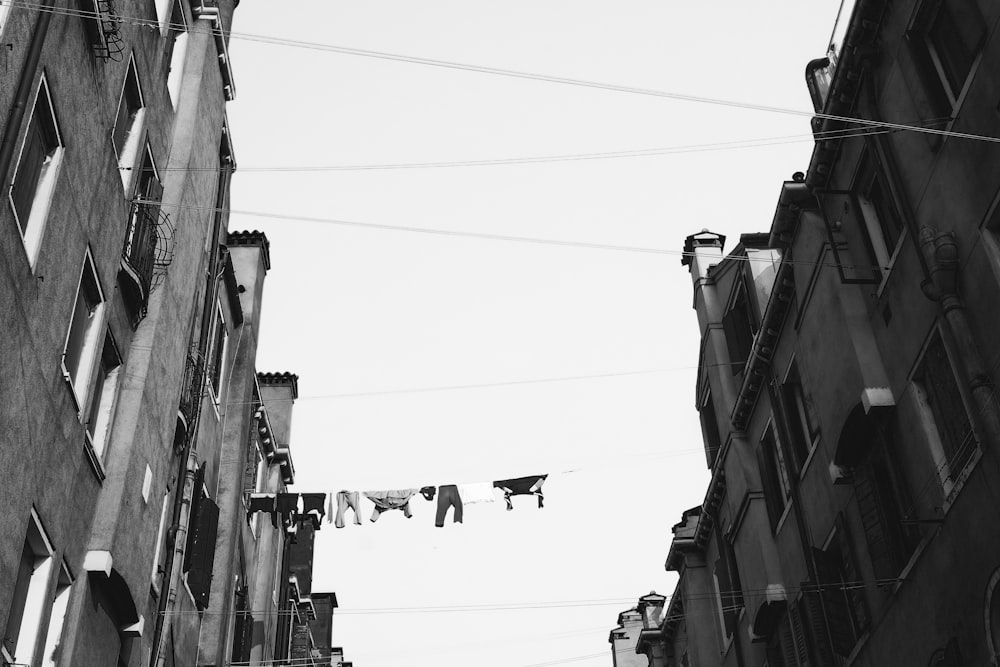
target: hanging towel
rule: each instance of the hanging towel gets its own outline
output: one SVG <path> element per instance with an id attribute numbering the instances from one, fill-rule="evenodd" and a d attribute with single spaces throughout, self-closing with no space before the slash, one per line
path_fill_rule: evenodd
<path id="1" fill-rule="evenodd" d="M 293 524 L 293 518 L 297 511 L 299 499 L 299 494 L 295 493 L 282 493 L 277 495 L 276 507 L 277 513 L 281 520 L 281 524 L 287 528 Z"/>
<path id="2" fill-rule="evenodd" d="M 359 492 L 355 491 L 341 490 L 336 494 L 337 500 L 337 507 L 335 525 L 338 529 L 345 527 L 344 515 L 348 507 L 354 511 L 354 521 L 355 525 L 361 525 Z"/>
<path id="3" fill-rule="evenodd" d="M 269 494 L 251 493 L 249 500 L 249 504 L 247 508 L 247 522 L 250 523 L 251 518 L 254 513 L 259 511 L 269 513 L 273 527 L 277 528 L 276 494 Z"/>
<path id="4" fill-rule="evenodd" d="M 322 493 L 301 493 L 302 503 L 302 513 L 311 519 L 315 530 L 319 530 L 321 521 L 325 513 L 325 506 L 326 494 Z"/>
<path id="5" fill-rule="evenodd" d="M 454 507 L 453 516 L 453 522 L 458 523 L 463 523 L 463 504 L 456 485 L 443 485 L 438 488 L 438 501 L 435 522 L 435 526 L 440 527 L 444 526 L 445 518 L 449 507 Z"/>
<path id="6" fill-rule="evenodd" d="M 458 489 L 463 505 L 475 503 L 495 502 L 495 497 L 493 484 L 489 482 L 479 482 L 459 485 Z"/>
<path id="7" fill-rule="evenodd" d="M 544 497 L 542 493 L 541 488 L 548 474 L 497 481 L 493 482 L 493 486 L 503 491 L 508 511 L 512 510 L 513 506 L 511 500 L 511 496 L 518 495 L 536 495 L 538 498 L 538 507 L 542 509 Z"/>
<path id="8" fill-rule="evenodd" d="M 375 504 L 370 520 L 373 522 L 377 521 L 381 513 L 395 509 L 402 510 L 407 519 L 412 517 L 410 510 L 409 501 L 411 497 L 419 492 L 419 489 L 410 489 L 379 491 L 367 491 L 363 494 Z"/>

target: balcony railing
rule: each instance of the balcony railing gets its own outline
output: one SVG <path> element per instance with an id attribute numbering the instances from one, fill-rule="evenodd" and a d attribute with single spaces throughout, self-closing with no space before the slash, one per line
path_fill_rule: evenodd
<path id="1" fill-rule="evenodd" d="M 182 423 L 185 430 L 185 440 L 198 417 L 204 393 L 205 379 L 205 364 L 204 359 L 195 346 L 191 348 L 187 356 L 178 410 L 179 419 Z"/>
<path id="2" fill-rule="evenodd" d="M 120 32 L 121 22 L 115 7 L 115 0 L 79 0 L 85 22 L 86 30 L 96 57 L 106 61 L 111 60 L 117 62 L 121 61 L 125 53 L 125 45 Z"/>
<path id="3" fill-rule="evenodd" d="M 124 295 L 132 310 L 133 324 L 137 324 L 145 315 L 149 296 L 162 279 L 165 269 L 173 258 L 173 230 L 168 216 L 160 210 L 160 202 L 151 202 L 138 199 L 133 202 L 129 223 L 128 231 L 122 253 L 122 271 L 129 280 L 124 286 Z"/>

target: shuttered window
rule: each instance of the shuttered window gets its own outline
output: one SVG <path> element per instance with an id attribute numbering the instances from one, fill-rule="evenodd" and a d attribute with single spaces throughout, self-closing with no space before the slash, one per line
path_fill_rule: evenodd
<path id="1" fill-rule="evenodd" d="M 826 550 L 812 549 L 821 591 L 822 606 L 833 652 L 844 658 L 849 657 L 859 639 L 869 626 L 870 617 L 862 581 L 854 557 L 846 525 L 842 516 L 838 518 L 835 539 Z"/>
<path id="2" fill-rule="evenodd" d="M 253 623 L 253 618 L 248 607 L 248 592 L 246 586 L 238 587 L 235 596 L 235 618 L 232 647 L 232 663 L 249 663 L 252 645 Z"/>
<path id="3" fill-rule="evenodd" d="M 212 578 L 219 514 L 218 506 L 204 493 L 204 485 L 205 465 L 198 469 L 189 525 L 188 542 L 185 554 L 185 568 L 188 586 L 199 609 L 205 609 L 208 604 Z"/>
<path id="4" fill-rule="evenodd" d="M 916 377 L 930 407 L 939 436 L 945 459 L 946 476 L 954 481 L 969 462 L 975 450 L 976 442 L 970 418 L 954 371 L 940 334 L 936 332 L 925 352 Z"/>

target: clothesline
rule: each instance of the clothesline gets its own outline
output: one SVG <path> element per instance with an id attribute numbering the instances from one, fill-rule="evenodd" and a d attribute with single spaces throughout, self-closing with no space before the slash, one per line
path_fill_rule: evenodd
<path id="1" fill-rule="evenodd" d="M 418 495 L 431 502 L 437 496 L 435 526 L 443 527 L 450 508 L 454 523 L 462 523 L 464 518 L 464 505 L 495 502 L 499 491 L 505 501 L 507 510 L 514 511 L 513 496 L 528 495 L 536 497 L 539 510 L 544 507 L 543 485 L 549 474 L 543 474 L 486 482 L 416 487 L 400 489 L 359 491 L 347 490 L 325 493 L 251 493 L 247 507 L 248 523 L 256 512 L 268 513 L 275 528 L 280 525 L 290 532 L 295 532 L 301 521 L 309 520 L 317 531 L 320 527 L 323 519 L 339 528 L 345 528 L 345 513 L 351 509 L 354 514 L 353 521 L 355 525 L 362 525 L 360 497 L 364 496 L 375 505 L 368 520 L 373 524 L 385 512 L 401 510 L 406 518 L 413 518 L 409 501 Z"/>

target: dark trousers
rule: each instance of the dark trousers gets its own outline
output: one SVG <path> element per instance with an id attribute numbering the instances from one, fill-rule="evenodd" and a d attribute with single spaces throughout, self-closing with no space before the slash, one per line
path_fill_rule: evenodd
<path id="1" fill-rule="evenodd" d="M 443 527 L 448 508 L 454 506 L 453 519 L 454 523 L 461 523 L 463 519 L 463 505 L 456 485 L 445 485 L 438 488 L 438 500 L 435 525 L 438 527 Z"/>

